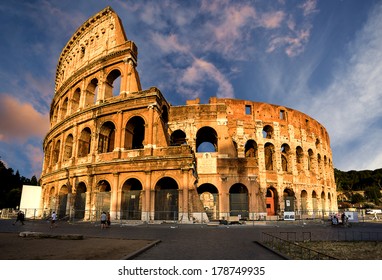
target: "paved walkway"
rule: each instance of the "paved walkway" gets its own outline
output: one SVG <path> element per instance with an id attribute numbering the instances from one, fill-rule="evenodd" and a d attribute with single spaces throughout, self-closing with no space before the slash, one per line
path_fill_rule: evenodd
<path id="1" fill-rule="evenodd" d="M 57 228 L 51 229 L 49 223 L 45 221 L 27 221 L 24 226 L 20 225 L 13 226 L 11 220 L 0 220 L 0 232 L 19 232 L 24 231 L 51 232 L 55 234 L 80 234 L 90 237 L 94 237 L 162 240 L 159 244 L 138 255 L 133 259 L 151 260 L 275 260 L 284 258 L 254 242 L 261 241 L 263 232 L 279 234 L 301 234 L 306 231 L 312 235 L 312 239 L 325 239 L 337 234 L 349 233 L 358 231 L 382 233 L 382 224 L 372 223 L 364 223 L 355 225 L 351 228 L 335 228 L 325 224 L 283 223 L 252 225 L 213 226 L 196 224 L 192 225 L 181 224 L 177 225 L 171 224 L 149 225 L 145 224 L 137 225 L 128 225 L 112 224 L 111 228 L 104 230 L 100 229 L 99 223 L 80 222 L 73 224 L 65 222 L 59 222 Z"/>

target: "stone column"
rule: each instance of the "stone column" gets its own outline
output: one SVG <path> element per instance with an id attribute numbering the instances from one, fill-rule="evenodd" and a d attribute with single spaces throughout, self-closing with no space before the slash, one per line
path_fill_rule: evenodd
<path id="1" fill-rule="evenodd" d="M 116 219 L 117 215 L 118 198 L 119 184 L 119 173 L 117 172 L 115 173 L 113 173 L 113 185 L 111 195 L 111 204 L 110 213 L 111 219 Z"/>
<path id="2" fill-rule="evenodd" d="M 145 178 L 146 180 L 143 191 L 142 208 L 142 220 L 147 222 L 150 221 L 151 209 L 151 171 L 147 171 L 146 173 L 145 171 Z"/>
<path id="3" fill-rule="evenodd" d="M 189 183 L 189 177 L 188 179 L 189 170 L 183 170 L 182 168 L 182 185 L 179 189 L 179 202 L 181 202 L 179 205 L 179 214 L 181 219 L 180 222 L 183 223 L 190 223 L 189 215 L 188 211 L 189 195 L 189 187 L 188 189 Z"/>
<path id="4" fill-rule="evenodd" d="M 118 111 L 117 114 L 117 120 L 115 137 L 114 150 L 115 151 L 119 151 L 121 150 L 122 138 L 122 131 L 123 131 L 122 127 L 123 117 L 123 113 L 122 111 Z"/>

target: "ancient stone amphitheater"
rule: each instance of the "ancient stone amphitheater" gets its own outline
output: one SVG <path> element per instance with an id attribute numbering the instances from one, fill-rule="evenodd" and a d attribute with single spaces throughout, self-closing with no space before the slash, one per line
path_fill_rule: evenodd
<path id="1" fill-rule="evenodd" d="M 320 123 L 303 113 L 282 106 L 243 100 L 211 97 L 208 104 L 200 104 L 199 99 L 187 101 L 186 105 L 174 106 L 169 104 L 159 89 L 154 87 L 142 91 L 137 69 L 138 46 L 127 39 L 120 20 L 111 8 L 107 7 L 89 19 L 76 31 L 63 49 L 58 61 L 56 72 L 55 93 L 51 105 L 50 117 L 51 127 L 43 142 L 44 160 L 41 182 L 42 189 L 41 206 L 46 214 L 52 211 L 57 211 L 60 217 L 66 216 L 87 220 L 98 219 L 101 211 L 110 212 L 112 220 L 200 222 L 223 219 L 232 220 L 242 219 L 250 220 L 282 218 L 317 217 L 337 210 L 336 191 L 329 136 L 326 130 Z"/>

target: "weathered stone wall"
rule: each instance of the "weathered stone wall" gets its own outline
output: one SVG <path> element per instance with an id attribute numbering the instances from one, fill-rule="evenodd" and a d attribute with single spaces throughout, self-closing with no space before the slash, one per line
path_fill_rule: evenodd
<path id="1" fill-rule="evenodd" d="M 285 209 L 285 199 L 292 197 L 294 201 L 293 210 L 305 215 L 311 215 L 324 211 L 328 212 L 337 210 L 336 192 L 329 137 L 324 127 L 312 118 L 295 110 L 276 105 L 242 100 L 211 98 L 209 104 L 200 104 L 199 100 L 189 100 L 184 106 L 170 106 L 157 87 L 142 91 L 136 66 L 138 50 L 134 43 L 126 39 L 120 20 L 111 8 L 107 8 L 85 22 L 75 33 L 63 50 L 59 59 L 56 76 L 56 89 L 51 108 L 51 128 L 44 140 L 44 162 L 41 180 L 42 190 L 41 207 L 48 211 L 57 211 L 60 216 L 73 215 L 82 219 L 97 219 L 101 211 L 110 211 L 112 219 L 141 220 L 179 220 L 189 222 L 236 217 L 256 219 L 262 216 L 281 215 Z"/>

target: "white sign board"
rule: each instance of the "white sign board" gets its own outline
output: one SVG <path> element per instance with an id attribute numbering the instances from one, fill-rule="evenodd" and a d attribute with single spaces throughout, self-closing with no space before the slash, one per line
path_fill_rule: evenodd
<path id="1" fill-rule="evenodd" d="M 291 211 L 285 211 L 284 214 L 284 220 L 294 221 L 295 219 L 295 212 Z"/>
<path id="2" fill-rule="evenodd" d="M 26 217 L 31 217 L 36 214 L 34 209 L 39 210 L 40 206 L 41 192 L 41 187 L 39 186 L 23 185 L 19 209 L 26 212 L 26 214 L 25 212 Z"/>

